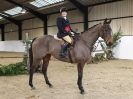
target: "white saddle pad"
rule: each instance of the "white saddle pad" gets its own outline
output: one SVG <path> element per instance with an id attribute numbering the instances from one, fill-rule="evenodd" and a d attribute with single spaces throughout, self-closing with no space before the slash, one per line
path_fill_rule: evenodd
<path id="1" fill-rule="evenodd" d="M 62 41 L 61 40 L 63 39 L 58 38 L 57 35 L 54 35 L 54 39 Z"/>

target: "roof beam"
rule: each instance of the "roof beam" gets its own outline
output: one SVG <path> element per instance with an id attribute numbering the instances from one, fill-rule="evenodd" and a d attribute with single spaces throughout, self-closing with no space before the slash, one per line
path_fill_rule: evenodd
<path id="1" fill-rule="evenodd" d="M 24 9 L 32 14 L 42 20 L 44 20 L 45 17 L 47 17 L 47 15 L 41 13 L 30 8 L 24 5 L 19 3 L 12 0 L 5 0 L 8 2 L 20 7 Z"/>
<path id="2" fill-rule="evenodd" d="M 21 40 L 22 40 L 22 22 L 15 19 L 7 16 L 1 13 L 0 12 L 0 16 L 13 23 L 18 26 L 18 39 Z M 4 33 L 2 34 L 4 35 Z M 5 36 L 3 36 L 3 37 L 4 37 Z M 3 40 L 4 40 L 4 39 L 3 38 Z"/>
<path id="3" fill-rule="evenodd" d="M 44 25 L 44 34 L 48 34 L 47 31 L 47 15 L 34 10 L 22 4 L 16 2 L 12 0 L 5 0 L 8 2 L 18 6 L 24 9 L 32 14 L 38 18 L 43 21 Z"/>
<path id="4" fill-rule="evenodd" d="M 86 6 L 75 0 L 67 0 L 70 1 L 75 7 L 76 5 L 76 9 L 77 7 L 83 14 L 87 8 L 88 10 L 88 6 Z"/>
<path id="5" fill-rule="evenodd" d="M 2 13 L 0 13 L 0 16 L 9 21 L 17 25 L 19 25 L 21 22 L 17 20 L 15 20 L 15 19 L 8 16 Z"/>
<path id="6" fill-rule="evenodd" d="M 75 4 L 76 8 L 78 8 L 83 15 L 84 25 L 84 31 L 88 29 L 88 6 L 86 6 L 82 4 L 76 0 L 67 0 L 70 1 L 74 6 Z"/>

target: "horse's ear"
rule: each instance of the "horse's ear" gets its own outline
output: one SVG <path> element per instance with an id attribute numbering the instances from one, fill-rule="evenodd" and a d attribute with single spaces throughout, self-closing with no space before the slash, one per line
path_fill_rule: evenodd
<path id="1" fill-rule="evenodd" d="M 112 22 L 112 19 L 108 19 L 110 20 L 106 23 L 109 24 Z"/>
<path id="2" fill-rule="evenodd" d="M 107 17 L 104 21 L 104 24 L 110 24 L 112 20 L 113 19 L 107 19 Z"/>
<path id="3" fill-rule="evenodd" d="M 107 17 L 104 21 L 104 24 L 107 24 L 107 19 L 108 21 Z"/>

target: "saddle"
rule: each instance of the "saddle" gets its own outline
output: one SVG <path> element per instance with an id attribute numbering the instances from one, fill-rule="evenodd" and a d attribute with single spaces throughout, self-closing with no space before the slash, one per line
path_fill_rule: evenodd
<path id="1" fill-rule="evenodd" d="M 73 44 L 75 44 L 76 41 L 80 39 L 80 33 L 76 33 L 75 36 L 71 36 L 72 40 L 73 40 Z M 65 41 L 62 39 L 57 37 L 59 36 L 55 35 L 54 34 L 54 39 L 55 39 L 63 43 L 64 45 Z"/>
<path id="2" fill-rule="evenodd" d="M 66 41 L 60 38 L 59 39 L 57 35 L 54 35 L 54 39 L 59 40 L 57 41 L 61 42 L 61 44 L 62 46 L 65 42 L 66 44 Z M 72 36 L 71 38 L 74 43 L 74 38 Z"/>
<path id="3" fill-rule="evenodd" d="M 62 39 L 57 37 L 59 36 L 55 35 L 54 34 L 54 39 L 60 42 L 61 46 L 62 45 L 66 42 Z"/>
<path id="4" fill-rule="evenodd" d="M 63 40 L 60 38 L 59 39 L 57 35 L 54 35 L 54 39 L 61 41 Z"/>

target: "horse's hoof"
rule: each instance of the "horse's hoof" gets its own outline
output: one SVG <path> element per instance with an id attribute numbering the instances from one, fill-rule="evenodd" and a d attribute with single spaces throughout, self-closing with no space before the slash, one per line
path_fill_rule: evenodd
<path id="1" fill-rule="evenodd" d="M 33 86 L 33 87 L 30 88 L 33 90 L 37 89 Z"/>
<path id="2" fill-rule="evenodd" d="M 85 93 L 85 91 L 81 91 L 80 94 L 84 95 Z"/>
<path id="3" fill-rule="evenodd" d="M 53 88 L 53 85 L 49 85 L 49 88 Z"/>

